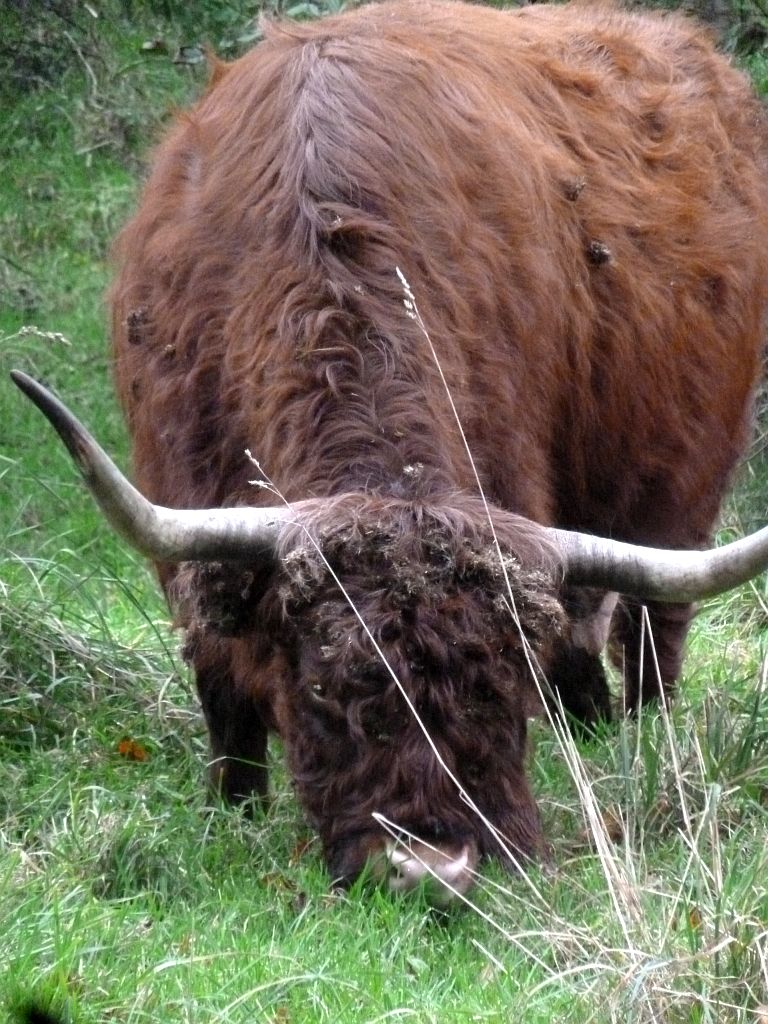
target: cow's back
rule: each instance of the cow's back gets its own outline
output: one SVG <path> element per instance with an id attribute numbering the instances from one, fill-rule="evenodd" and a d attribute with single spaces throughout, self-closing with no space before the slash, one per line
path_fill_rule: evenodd
<path id="1" fill-rule="evenodd" d="M 577 7 L 533 7 L 511 13 L 449 4 L 382 4 L 307 26 L 271 26 L 263 43 L 231 67 L 161 147 L 139 211 L 118 243 L 120 271 L 113 293 L 117 382 L 134 438 L 137 481 L 152 500 L 177 507 L 272 500 L 248 484 L 255 474 L 242 452 L 248 446 L 287 499 L 358 489 L 443 492 L 474 487 L 472 475 L 424 331 L 405 309 L 396 266 L 405 273 L 454 398 L 490 498 L 532 517 L 638 539 L 695 545 L 709 530 L 728 473 L 743 444 L 748 400 L 757 372 L 768 281 L 768 183 L 764 119 L 744 80 L 713 52 L 705 36 L 681 20 Z"/>

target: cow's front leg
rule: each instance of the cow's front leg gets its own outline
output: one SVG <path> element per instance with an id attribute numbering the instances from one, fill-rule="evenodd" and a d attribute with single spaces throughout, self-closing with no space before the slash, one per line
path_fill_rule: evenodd
<path id="1" fill-rule="evenodd" d="M 213 789 L 231 803 L 240 803 L 254 797 L 262 804 L 266 802 L 268 783 L 267 754 L 267 739 L 268 731 L 257 702 L 239 690 L 231 671 L 226 642 L 217 639 L 196 641 L 189 659 L 194 667 L 198 691 L 209 734 L 211 750 L 210 778 Z"/>

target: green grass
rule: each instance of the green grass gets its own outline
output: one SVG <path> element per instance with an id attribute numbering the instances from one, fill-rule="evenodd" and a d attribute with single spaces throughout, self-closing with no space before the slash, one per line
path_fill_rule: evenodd
<path id="1" fill-rule="evenodd" d="M 552 846 L 550 862 L 519 878 L 487 868 L 468 909 L 437 918 L 418 897 L 398 900 L 361 885 L 344 895 L 330 891 L 317 843 L 304 824 L 273 743 L 273 804 L 253 820 L 211 802 L 203 783 L 207 746 L 195 696 L 179 661 L 167 614 L 146 566 L 109 533 L 46 425 L 6 378 L 14 366 L 48 380 L 125 466 L 128 446 L 111 388 L 102 303 L 109 239 L 135 200 L 138 138 L 149 140 L 170 104 L 189 91 L 188 70 L 144 58 L 137 46 L 156 31 L 178 36 L 187 28 L 178 20 L 153 24 L 152 5 L 135 3 L 133 23 L 112 19 L 82 47 L 96 84 L 79 58 L 64 64 L 52 85 L 17 98 L 0 125 L 0 418 L 0 762 L 0 1020 L 33 998 L 77 1021 L 253 1022 L 469 1021 L 752 1022 L 768 1001 L 768 697 L 765 643 L 768 597 L 764 578 L 704 608 L 693 629 L 680 698 L 667 717 L 651 714 L 575 749 L 541 722 L 534 729 L 530 769 Z M 765 456 L 758 451 L 726 516 L 737 531 L 764 520 Z M 753 58 L 752 71 L 768 87 L 764 58 Z"/>
<path id="2" fill-rule="evenodd" d="M 535 729 L 532 772 L 553 847 L 551 864 L 521 880 L 488 868 L 472 909 L 441 921 L 417 899 L 398 900 L 361 888 L 343 896 L 329 891 L 316 844 L 301 821 L 275 751 L 275 799 L 269 813 L 254 821 L 209 803 L 201 779 L 206 745 L 190 689 L 157 638 L 127 644 L 117 636 L 58 621 L 41 601 L 18 612 L 11 601 L 4 609 L 1 713 L 0 956 L 9 1006 L 31 996 L 66 1007 L 77 1020 L 271 1020 L 364 1021 L 407 1018 L 423 1021 L 527 1020 L 745 1020 L 765 996 L 768 853 L 768 700 L 759 640 L 741 634 L 736 652 L 733 623 L 712 627 L 716 606 L 698 624 L 689 660 L 689 679 L 667 725 L 659 715 L 582 748 L 579 773 L 589 780 L 595 820 L 588 820 L 554 733 L 543 725 Z M 117 751 L 126 736 L 142 746 L 149 760 L 131 761 Z M 604 824 L 613 841 L 599 845 Z"/>

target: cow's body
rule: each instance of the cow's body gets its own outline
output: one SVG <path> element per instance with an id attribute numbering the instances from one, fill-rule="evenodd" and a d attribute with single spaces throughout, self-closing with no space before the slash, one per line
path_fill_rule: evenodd
<path id="1" fill-rule="evenodd" d="M 501 509 L 547 523 L 662 547 L 700 547 L 708 540 L 731 469 L 744 446 L 768 290 L 768 171 L 764 121 L 744 79 L 716 54 L 700 31 L 681 20 L 584 7 L 532 7 L 511 13 L 435 2 L 370 7 L 307 26 L 271 26 L 263 43 L 227 70 L 160 148 L 140 209 L 121 237 L 113 302 L 117 383 L 132 433 L 137 484 L 152 501 L 178 508 L 274 503 L 243 451 L 248 447 L 285 500 L 335 497 L 311 526 L 453 771 L 518 851 L 532 854 L 539 844 L 538 817 L 523 774 L 525 716 L 536 701 L 522 646 L 499 595 L 504 588 L 470 462 L 425 334 L 405 308 L 399 266 L 412 288 L 461 422 L 505 550 L 546 569 L 547 558 Z M 263 791 L 266 726 L 282 731 L 301 801 L 321 831 L 333 873 L 350 878 L 377 844 L 376 810 L 444 845 L 493 848 L 473 812 L 460 800 L 355 616 L 298 528 L 283 544 L 284 568 L 267 580 L 241 566 L 216 570 L 160 565 L 162 584 L 179 605 L 211 735 L 221 787 L 232 797 Z M 574 653 L 549 584 L 521 612 L 540 659 L 568 708 L 585 721 L 606 708 L 607 692 L 593 652 Z M 649 609 L 665 686 L 676 677 L 690 608 L 657 604 Z M 656 690 L 653 671 L 638 677 L 639 605 L 628 602 L 613 631 L 624 654 L 629 703 Z M 514 585 L 534 594 L 536 579 L 523 576 Z M 571 594 L 569 608 L 596 602 Z"/>

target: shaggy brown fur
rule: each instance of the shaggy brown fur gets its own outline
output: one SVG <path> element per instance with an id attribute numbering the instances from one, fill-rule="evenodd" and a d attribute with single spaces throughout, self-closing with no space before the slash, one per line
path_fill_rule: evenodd
<path id="1" fill-rule="evenodd" d="M 536 701 L 485 516 L 443 386 L 418 325 L 406 315 L 395 266 L 404 269 L 434 343 L 498 524 L 523 624 L 567 707 L 587 722 L 608 705 L 596 658 L 571 670 L 567 637 L 559 639 L 552 561 L 503 509 L 543 522 L 661 546 L 697 547 L 707 542 L 732 465 L 743 448 L 768 292 L 768 163 L 765 119 L 743 78 L 714 52 L 706 35 L 681 18 L 630 14 L 599 6 L 529 7 L 513 12 L 425 1 L 376 5 L 310 25 L 268 24 L 264 43 L 225 70 L 194 111 L 180 118 L 159 152 L 139 210 L 118 241 L 119 274 L 112 294 L 117 383 L 133 436 L 137 483 L 154 502 L 177 507 L 274 503 L 274 495 L 253 487 L 249 447 L 287 500 L 335 497 L 309 526 L 456 774 L 520 852 L 534 852 L 540 843 L 537 814 L 524 775 L 525 716 Z M 282 732 L 301 801 L 322 833 L 333 872 L 351 877 L 372 845 L 374 809 L 433 837 L 488 839 L 444 775 L 357 619 L 301 528 L 285 539 L 281 569 L 266 579 L 249 566 L 159 568 L 166 589 L 179 597 L 223 790 L 234 798 L 265 790 L 265 730 Z M 649 608 L 665 687 L 676 679 L 690 609 Z M 656 693 L 653 671 L 639 677 L 638 608 L 629 603 L 613 638 L 622 648 L 631 705 Z"/>

